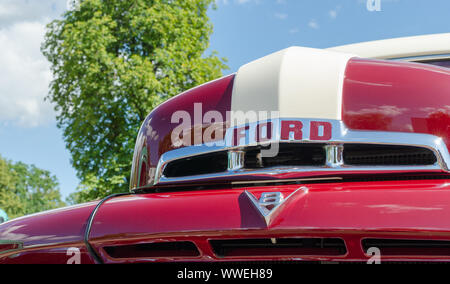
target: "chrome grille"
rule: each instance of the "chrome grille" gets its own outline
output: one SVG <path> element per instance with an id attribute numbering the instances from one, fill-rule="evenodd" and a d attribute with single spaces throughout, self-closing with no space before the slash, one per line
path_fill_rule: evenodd
<path id="1" fill-rule="evenodd" d="M 262 153 L 263 147 L 249 147 L 238 152 L 239 154 L 243 153 L 243 157 L 237 162 L 230 161 L 237 152 L 230 152 L 228 155 L 225 151 L 207 154 L 175 161 L 168 163 L 163 173 L 164 177 L 171 178 L 184 177 L 225 172 L 231 170 L 256 170 L 293 167 L 297 168 L 301 167 L 308 168 L 312 171 L 316 168 L 329 168 L 335 165 L 340 167 L 353 166 L 431 166 L 437 163 L 437 159 L 433 151 L 425 148 L 408 146 L 374 145 L 360 145 L 356 144 L 342 145 L 312 144 L 290 143 L 280 144 L 279 152 L 277 156 L 273 157 L 263 157 Z M 338 147 L 342 148 L 337 153 L 333 150 Z M 342 155 L 338 158 L 334 155 Z M 334 160 L 342 161 L 340 163 Z"/>
<path id="2" fill-rule="evenodd" d="M 369 174 L 375 171 L 379 173 L 449 173 L 450 154 L 442 138 L 427 134 L 391 132 L 363 131 L 348 130 L 341 121 L 329 121 L 333 126 L 333 133 L 330 140 L 324 141 L 313 141 L 306 135 L 303 140 L 282 140 L 280 134 L 276 134 L 269 142 L 259 143 L 252 138 L 246 139 L 245 143 L 233 147 L 233 128 L 227 131 L 226 137 L 221 145 L 199 145 L 186 147 L 164 153 L 161 158 L 155 171 L 153 185 L 187 184 L 191 183 L 228 182 L 235 183 L 264 181 L 278 181 L 325 176 L 348 174 Z M 276 155 L 267 155 L 267 150 L 275 145 L 279 148 Z M 307 125 L 310 120 L 302 119 L 303 125 Z M 305 128 L 303 132 L 308 133 L 309 129 Z M 255 128 L 252 124 L 249 129 Z M 275 123 L 280 124 L 281 119 Z"/>

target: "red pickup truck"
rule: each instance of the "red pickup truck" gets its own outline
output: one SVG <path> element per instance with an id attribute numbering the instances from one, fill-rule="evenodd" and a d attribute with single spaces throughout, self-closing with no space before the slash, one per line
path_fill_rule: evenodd
<path id="1" fill-rule="evenodd" d="M 0 224 L 0 263 L 84 263 L 297 261 L 320 262 L 365 262 L 374 258 L 383 262 L 450 262 L 450 68 L 450 35 L 433 35 L 359 44 L 323 50 L 299 47 L 289 48 L 242 66 L 236 73 L 187 91 L 160 105 L 144 121 L 137 138 L 129 193 L 111 196 L 103 200 L 24 217 Z"/>

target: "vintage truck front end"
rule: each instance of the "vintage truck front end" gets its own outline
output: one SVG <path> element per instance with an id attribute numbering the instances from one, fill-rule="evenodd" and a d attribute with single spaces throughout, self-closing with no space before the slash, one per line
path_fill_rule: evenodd
<path id="1" fill-rule="evenodd" d="M 79 248 L 85 263 L 186 262 L 251 262 L 270 261 L 329 262 L 365 262 L 373 260 L 385 262 L 450 261 L 450 153 L 450 69 L 424 64 L 359 58 L 355 55 L 334 51 L 294 47 L 273 54 L 245 65 L 236 73 L 187 91 L 162 104 L 149 115 L 140 129 L 135 149 L 129 194 L 69 209 L 46 213 L 36 217 L 27 217 L 0 225 L 0 240 L 5 244 L 15 244 L 0 252 L 0 263 L 35 262 L 38 256 L 50 262 L 64 262 L 72 256 L 64 253 L 71 247 Z"/>

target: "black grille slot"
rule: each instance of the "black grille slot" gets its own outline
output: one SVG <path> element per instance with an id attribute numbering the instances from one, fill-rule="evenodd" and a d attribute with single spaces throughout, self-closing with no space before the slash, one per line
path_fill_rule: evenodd
<path id="1" fill-rule="evenodd" d="M 343 144 L 343 155 L 344 165 L 358 167 L 369 166 L 426 166 L 435 165 L 437 161 L 436 155 L 432 150 L 421 147 L 407 146 L 364 144 Z M 246 170 L 255 170 L 267 168 L 284 167 L 310 167 L 313 172 L 315 167 L 322 168 L 325 166 L 327 157 L 324 143 L 279 143 L 279 153 L 274 157 L 262 157 L 262 151 L 269 148 L 260 146 L 243 148 L 244 156 L 244 161 L 243 168 Z M 228 166 L 228 151 L 221 151 L 175 160 L 167 164 L 162 174 L 168 178 L 174 178 L 203 175 L 227 172 Z"/>
<path id="2" fill-rule="evenodd" d="M 126 258 L 145 258 L 172 257 L 196 257 L 200 255 L 198 250 L 194 243 L 190 242 L 163 242 L 161 243 L 151 243 L 130 245 L 120 246 L 112 246 L 103 248 L 107 254 L 113 258 L 121 259 Z"/>
<path id="3" fill-rule="evenodd" d="M 434 165 L 437 161 L 436 157 L 432 151 L 425 148 L 406 146 L 375 145 L 366 145 L 346 144 L 344 147 L 344 162 L 346 165 L 363 166 L 406 166 L 429 165 Z"/>
<path id="4" fill-rule="evenodd" d="M 163 175 L 170 178 L 172 178 L 187 176 L 192 176 L 206 174 L 218 173 L 223 172 L 227 170 L 228 162 L 228 155 L 226 151 L 222 151 L 224 152 L 220 152 L 196 156 L 174 161 L 170 163 L 165 167 Z"/>
<path id="5" fill-rule="evenodd" d="M 265 256 L 338 256 L 346 254 L 346 247 L 344 241 L 340 239 L 328 238 L 282 238 L 280 239 L 248 239 L 226 240 L 211 240 L 210 243 L 215 254 L 219 257 L 242 257 Z"/>
<path id="6" fill-rule="evenodd" d="M 326 159 L 326 155 L 323 144 L 294 144 L 283 143 L 279 145 L 279 154 L 275 157 L 261 157 L 261 148 L 251 148 L 246 151 L 245 162 L 245 168 L 250 169 L 265 168 L 281 166 L 324 166 Z"/>
<path id="7" fill-rule="evenodd" d="M 416 240 L 394 239 L 365 239 L 361 242 L 365 252 L 367 252 L 371 247 L 377 248 L 381 251 L 381 256 L 450 256 L 450 241 L 430 240 Z"/>

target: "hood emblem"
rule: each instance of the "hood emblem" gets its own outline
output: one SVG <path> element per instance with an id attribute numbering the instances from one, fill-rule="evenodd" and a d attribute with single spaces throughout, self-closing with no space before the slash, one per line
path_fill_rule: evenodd
<path id="1" fill-rule="evenodd" d="M 262 194 L 259 200 L 256 199 L 255 196 L 246 190 L 244 191 L 246 195 L 250 200 L 254 206 L 259 212 L 262 216 L 267 226 L 269 226 L 272 221 L 276 215 L 287 201 L 298 192 L 301 191 L 305 194 L 308 192 L 308 188 L 304 187 L 301 187 L 285 198 L 281 192 L 266 192 Z"/>

